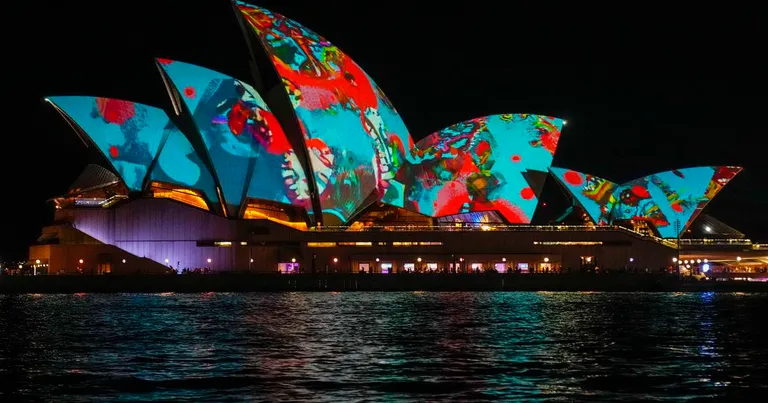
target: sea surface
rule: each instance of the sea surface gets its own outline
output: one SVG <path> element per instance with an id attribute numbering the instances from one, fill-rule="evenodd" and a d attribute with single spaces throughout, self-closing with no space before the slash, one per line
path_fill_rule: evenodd
<path id="1" fill-rule="evenodd" d="M 0 402 L 39 401 L 69 402 L 114 401 L 270 401 L 386 402 L 401 401 L 696 401 L 701 400 L 766 401 L 768 394 L 768 294 L 714 293 L 499 293 L 345 292 L 341 293 L 179 294 L 110 294 L 0 296 Z"/>

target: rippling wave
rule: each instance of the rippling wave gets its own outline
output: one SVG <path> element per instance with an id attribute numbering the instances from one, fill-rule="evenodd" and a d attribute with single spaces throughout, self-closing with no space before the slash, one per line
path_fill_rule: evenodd
<path id="1" fill-rule="evenodd" d="M 665 293 L 345 293 L 42 295 L 0 296 L 0 401 L 278 401 L 433 401 L 437 400 L 622 401 L 710 398 L 742 400 L 766 396 L 768 381 L 767 316 L 768 294 Z"/>

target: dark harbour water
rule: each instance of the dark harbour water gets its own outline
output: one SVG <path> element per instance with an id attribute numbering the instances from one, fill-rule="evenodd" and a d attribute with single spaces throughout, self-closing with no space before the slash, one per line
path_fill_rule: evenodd
<path id="1" fill-rule="evenodd" d="M 0 401 L 310 401 L 458 401 L 475 400 L 556 401 L 689 401 L 706 400 L 767 401 L 768 391 L 768 294 L 658 293 L 345 293 L 50 295 L 0 296 Z"/>

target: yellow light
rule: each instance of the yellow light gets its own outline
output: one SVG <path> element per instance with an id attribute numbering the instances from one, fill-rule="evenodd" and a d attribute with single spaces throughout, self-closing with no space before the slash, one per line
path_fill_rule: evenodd
<path id="1" fill-rule="evenodd" d="M 544 257 L 544 259 L 543 259 L 545 263 L 549 262 L 549 258 L 548 257 Z"/>
<path id="2" fill-rule="evenodd" d="M 38 259 L 36 259 L 35 263 L 38 264 L 40 264 L 42 262 Z"/>
<path id="3" fill-rule="evenodd" d="M 742 257 L 738 256 L 737 258 L 737 262 L 738 260 L 740 262 L 742 259 Z"/>
<path id="4" fill-rule="evenodd" d="M 291 259 L 292 263 L 295 263 L 297 261 L 295 260 L 297 259 L 293 258 Z"/>
<path id="5" fill-rule="evenodd" d="M 507 260 L 505 256 L 503 259 L 502 257 L 502 262 L 506 262 Z"/>
<path id="6" fill-rule="evenodd" d="M 83 259 L 79 259 L 79 263 L 82 264 L 83 264 L 84 260 Z"/>
<path id="7" fill-rule="evenodd" d="M 122 263 L 126 264 L 124 263 L 126 263 L 126 259 L 122 259 Z"/>
<path id="8" fill-rule="evenodd" d="M 378 257 L 374 260 L 377 262 L 381 261 L 380 260 Z"/>
<path id="9" fill-rule="evenodd" d="M 678 260 L 678 258 L 674 257 L 672 259 L 673 264 L 674 262 L 675 264 Z"/>
<path id="10" fill-rule="evenodd" d="M 421 262 L 422 260 L 421 256 L 420 258 L 419 256 L 417 259 L 417 262 Z"/>
<path id="11" fill-rule="evenodd" d="M 335 258 L 334 256 L 333 261 L 335 263 L 339 262 L 338 261 L 338 258 Z"/>

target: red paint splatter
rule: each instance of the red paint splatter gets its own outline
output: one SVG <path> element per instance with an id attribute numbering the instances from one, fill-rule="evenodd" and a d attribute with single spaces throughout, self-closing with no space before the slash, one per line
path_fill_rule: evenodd
<path id="1" fill-rule="evenodd" d="M 490 144 L 486 141 L 481 141 L 478 145 L 476 149 L 477 155 L 481 156 L 485 154 L 490 151 Z"/>
<path id="2" fill-rule="evenodd" d="M 230 130 L 234 135 L 240 135 L 243 131 L 250 112 L 240 101 L 231 108 L 227 115 L 227 123 Z"/>
<path id="3" fill-rule="evenodd" d="M 575 171 L 570 170 L 566 172 L 565 173 L 563 177 L 566 182 L 570 185 L 574 186 L 578 186 L 582 185 L 583 181 L 582 176 L 581 174 Z"/>
<path id="4" fill-rule="evenodd" d="M 675 212 L 679 213 L 683 211 L 683 207 L 678 203 L 674 203 L 676 204 L 672 204 L 671 207 Z"/>
<path id="5" fill-rule="evenodd" d="M 184 89 L 184 94 L 187 98 L 191 98 L 191 99 L 195 98 L 196 94 L 196 89 L 191 86 L 189 86 Z"/>
<path id="6" fill-rule="evenodd" d="M 271 132 L 271 141 L 266 151 L 273 154 L 282 154 L 287 152 L 292 149 L 292 148 L 281 126 L 274 115 L 271 113 L 263 110 L 259 110 L 260 116 L 264 118 L 267 126 Z"/>
<path id="7" fill-rule="evenodd" d="M 106 98 L 96 98 L 95 102 L 99 113 L 106 122 L 121 125 L 131 118 L 135 115 L 135 106 L 133 102 Z"/>
<path id="8" fill-rule="evenodd" d="M 535 196 L 534 190 L 529 187 L 526 187 L 521 190 L 520 194 L 522 198 L 526 200 L 530 200 L 534 198 Z"/>
<path id="9" fill-rule="evenodd" d="M 633 194 L 634 194 L 639 197 L 645 199 L 650 198 L 650 194 L 646 188 L 642 186 L 638 185 L 634 185 L 631 189 Z"/>
<path id="10" fill-rule="evenodd" d="M 172 61 L 174 60 L 163 58 L 157 58 L 156 60 L 161 64 L 165 65 L 169 65 L 174 62 Z"/>
<path id="11" fill-rule="evenodd" d="M 434 215 L 437 216 L 441 216 L 455 214 L 459 212 L 464 204 L 469 202 L 470 198 L 466 187 L 463 182 L 453 181 L 438 189 Z"/>
<path id="12" fill-rule="evenodd" d="M 119 151 L 117 147 L 118 146 L 113 145 L 109 147 L 109 153 L 112 158 L 117 158 L 119 155 Z"/>
<path id="13" fill-rule="evenodd" d="M 511 156 L 511 161 L 515 163 L 517 163 L 521 161 L 521 156 L 516 154 Z"/>

